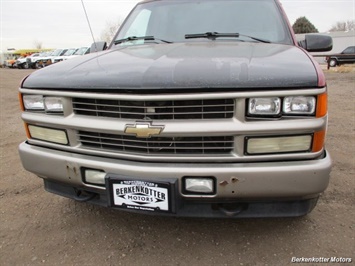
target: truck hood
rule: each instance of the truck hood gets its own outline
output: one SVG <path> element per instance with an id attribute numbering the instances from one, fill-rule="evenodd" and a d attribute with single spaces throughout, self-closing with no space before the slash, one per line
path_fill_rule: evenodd
<path id="1" fill-rule="evenodd" d="M 226 88 L 237 90 L 256 88 L 285 88 L 318 87 L 318 78 L 316 69 L 308 55 L 298 47 L 278 44 L 231 42 L 210 41 L 206 42 L 176 43 L 172 44 L 156 44 L 127 46 L 108 50 L 83 56 L 55 64 L 34 72 L 23 83 L 23 88 L 86 90 L 96 89 L 137 90 L 159 89 Z"/>

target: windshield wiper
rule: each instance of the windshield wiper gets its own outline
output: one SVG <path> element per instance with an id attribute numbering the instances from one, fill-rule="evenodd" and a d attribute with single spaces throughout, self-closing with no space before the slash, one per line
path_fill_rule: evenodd
<path id="1" fill-rule="evenodd" d="M 225 37 L 234 38 L 245 37 L 259 42 L 266 43 L 272 43 L 268 40 L 267 40 L 251 36 L 238 33 L 225 33 L 211 32 L 207 32 L 205 33 L 191 34 L 187 34 L 185 35 L 185 39 L 204 38 L 206 38 L 214 40 L 217 38 Z"/>
<path id="2" fill-rule="evenodd" d="M 114 44 L 118 44 L 126 42 L 131 41 L 141 40 L 158 41 L 166 43 L 172 43 L 172 42 L 156 38 L 153 36 L 138 36 L 140 37 L 135 36 L 131 36 L 126 38 L 117 40 L 114 41 Z"/>

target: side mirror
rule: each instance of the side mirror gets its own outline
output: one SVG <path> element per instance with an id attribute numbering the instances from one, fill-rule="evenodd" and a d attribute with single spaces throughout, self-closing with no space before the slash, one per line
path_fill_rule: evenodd
<path id="1" fill-rule="evenodd" d="M 90 53 L 92 53 L 102 51 L 107 49 L 107 43 L 103 41 L 99 42 L 96 42 L 91 45 L 90 49 Z"/>
<path id="2" fill-rule="evenodd" d="M 331 51 L 333 47 L 333 42 L 331 37 L 329 36 L 324 35 L 308 34 L 310 35 L 305 35 L 305 40 L 299 41 L 299 46 L 300 46 L 309 52 L 322 52 Z"/>

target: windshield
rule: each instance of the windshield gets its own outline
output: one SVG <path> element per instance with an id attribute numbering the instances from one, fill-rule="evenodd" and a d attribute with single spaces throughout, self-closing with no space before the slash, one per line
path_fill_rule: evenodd
<path id="1" fill-rule="evenodd" d="M 179 1 L 157 1 L 138 4 L 127 20 L 121 27 L 119 33 L 114 40 L 119 40 L 133 36 L 154 36 L 154 38 L 171 42 L 204 41 L 210 41 L 212 40 L 194 39 L 185 39 L 185 34 L 196 34 L 209 32 L 228 33 L 238 33 L 241 35 L 236 38 L 230 37 L 218 38 L 218 40 L 257 41 L 246 37 L 249 36 L 277 43 L 292 44 L 291 36 L 276 4 L 273 0 L 208 0 L 203 1 L 189 0 L 190 1 L 183 0 Z M 134 44 L 143 43 L 147 40 L 142 39 L 129 42 L 128 44 Z M 123 42 L 119 45 L 127 45 L 127 42 Z"/>
<path id="2" fill-rule="evenodd" d="M 73 54 L 76 55 L 82 55 L 86 52 L 88 48 L 87 47 L 83 47 L 79 49 Z"/>
<path id="3" fill-rule="evenodd" d="M 62 51 L 62 49 L 58 49 L 54 51 L 51 53 L 51 56 L 59 56 Z"/>
<path id="4" fill-rule="evenodd" d="M 72 49 L 68 49 L 63 56 L 69 56 L 73 54 L 74 54 L 74 52 L 78 49 L 73 48 Z"/>

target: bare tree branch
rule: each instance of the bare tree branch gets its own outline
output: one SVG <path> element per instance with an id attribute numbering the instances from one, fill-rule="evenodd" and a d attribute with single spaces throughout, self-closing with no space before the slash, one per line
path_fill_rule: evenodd
<path id="1" fill-rule="evenodd" d="M 335 23 L 329 31 L 331 32 L 344 31 L 351 31 L 355 30 L 355 20 L 349 20 L 347 21 L 339 21 Z"/>
<path id="2" fill-rule="evenodd" d="M 108 21 L 106 22 L 106 26 L 105 30 L 102 31 L 101 36 L 101 40 L 106 41 L 107 43 L 111 42 L 118 29 L 122 23 L 122 21 L 120 18 L 119 20 L 115 22 L 113 21 Z"/>

